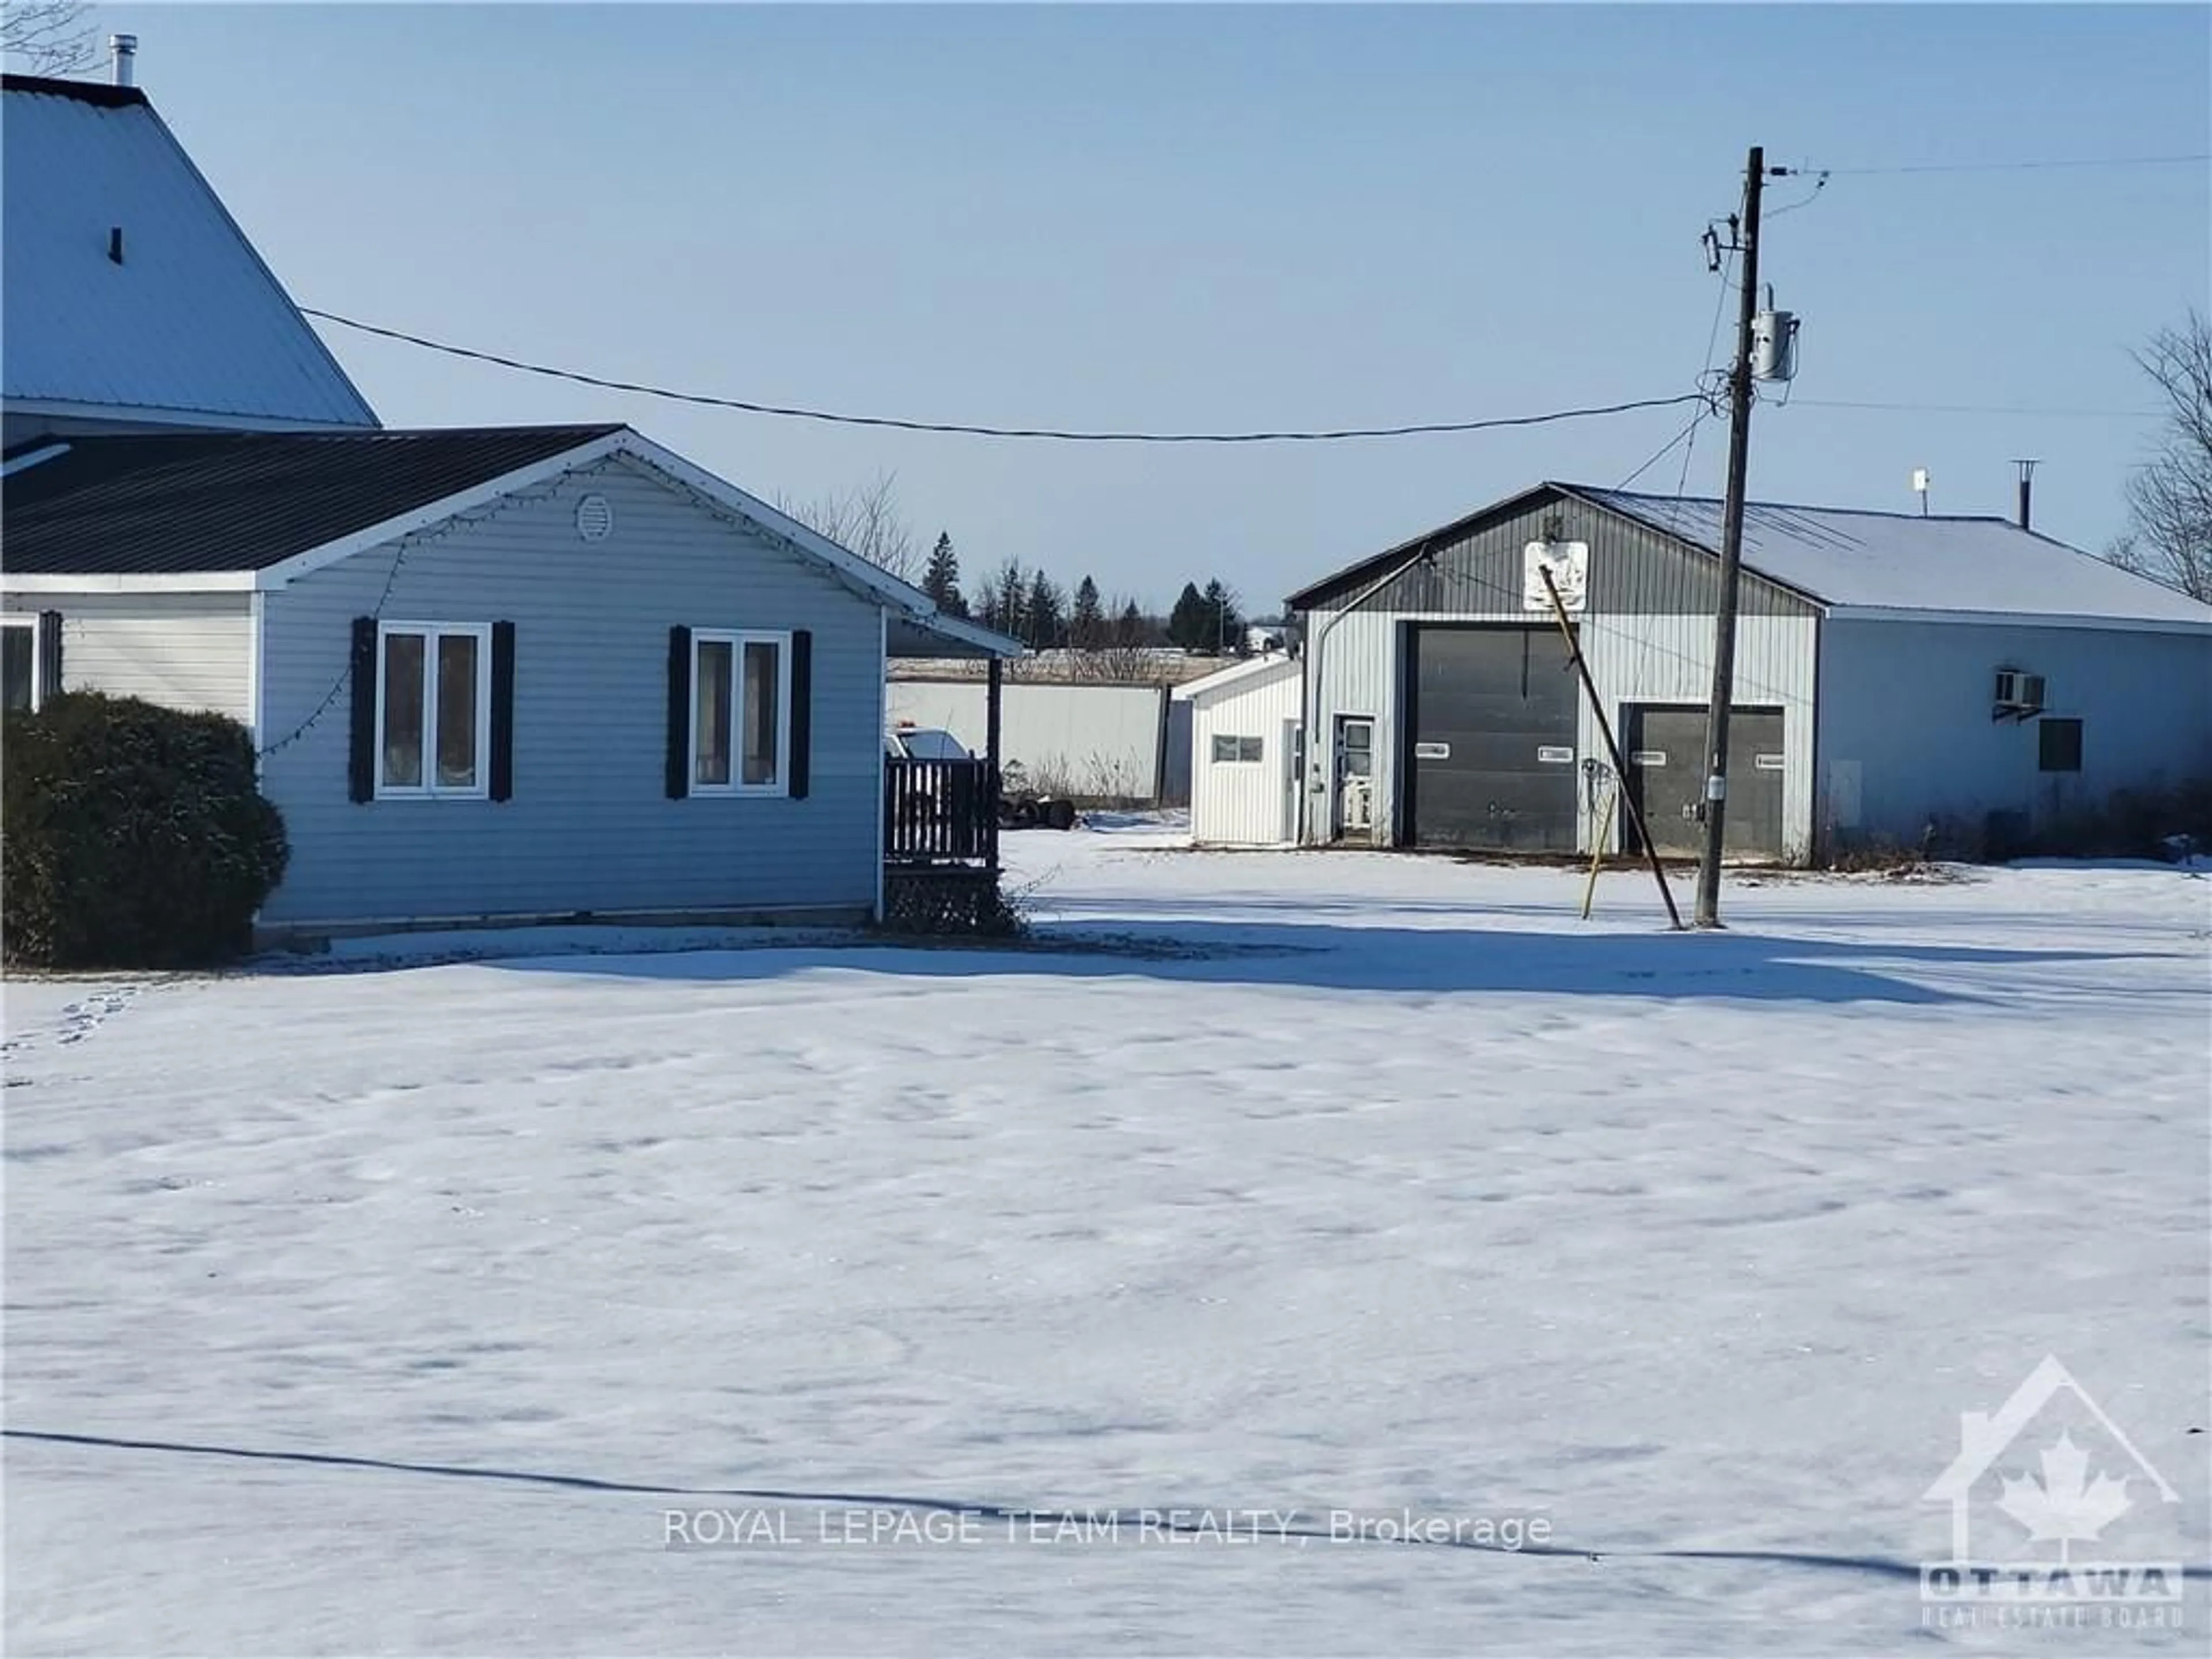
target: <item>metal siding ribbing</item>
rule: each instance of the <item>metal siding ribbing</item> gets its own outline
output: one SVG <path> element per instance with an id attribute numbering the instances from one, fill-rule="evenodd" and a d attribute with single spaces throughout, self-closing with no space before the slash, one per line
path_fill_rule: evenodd
<path id="1" fill-rule="evenodd" d="M 1295 663 L 1285 663 L 1279 671 L 1257 674 L 1214 695 L 1192 699 L 1191 836 L 1198 844 L 1224 846 L 1272 846 L 1283 842 L 1290 757 L 1285 752 L 1285 725 L 1298 720 L 1303 677 Z M 1212 739 L 1218 735 L 1261 738 L 1261 752 L 1259 763 L 1213 761 Z"/>
<path id="2" fill-rule="evenodd" d="M 1396 781 L 1395 733 L 1397 706 L 1395 632 L 1400 619 L 1395 614 L 1364 607 L 1352 612 L 1316 612 L 1309 629 L 1308 668 L 1310 706 L 1306 719 L 1305 840 L 1310 843 L 1330 841 L 1334 717 L 1346 714 L 1374 717 L 1380 737 L 1374 756 L 1375 817 L 1373 844 L 1391 845 Z"/>
<path id="3" fill-rule="evenodd" d="M 1156 801 L 1161 792 L 1160 762 L 1165 703 L 1164 687 L 1098 682 L 1070 684 L 1008 680 L 1002 689 L 1000 763 L 1021 765 L 1030 787 L 1101 801 Z M 971 751 L 981 755 L 986 745 L 987 686 L 973 678 L 933 679 L 914 677 L 887 682 L 889 719 L 949 732 Z"/>
<path id="4" fill-rule="evenodd" d="M 1432 558 L 1396 576 L 1362 605 L 1361 610 L 1528 620 L 1522 608 L 1523 550 L 1532 541 L 1544 540 L 1555 520 L 1560 540 L 1586 542 L 1590 551 L 1590 609 L 1601 613 L 1715 613 L 1719 594 L 1719 562 L 1710 556 L 1690 554 L 1658 530 L 1560 495 L 1433 546 Z M 1739 595 L 1741 615 L 1814 615 L 1816 606 L 1747 570 Z"/>
<path id="5" fill-rule="evenodd" d="M 1305 840 L 1330 840 L 1334 720 L 1340 714 L 1376 718 L 1375 845 L 1396 845 L 1401 836 L 1401 654 L 1405 629 L 1425 622 L 1552 624 L 1522 605 L 1522 550 L 1555 528 L 1558 538 L 1590 545 L 1589 609 L 1577 622 L 1583 646 L 1610 719 L 1631 702 L 1705 703 L 1709 697 L 1714 611 L 1719 593 L 1717 561 L 1684 550 L 1659 532 L 1565 497 L 1552 497 L 1435 547 L 1432 558 L 1391 580 L 1352 612 L 1316 609 L 1308 619 L 1309 735 Z M 1795 859 L 1808 852 L 1813 800 L 1813 682 L 1818 609 L 1800 597 L 1747 572 L 1742 584 L 1735 687 L 1740 701 L 1783 708 L 1785 729 L 1785 851 Z M 1585 697 L 1577 733 L 1580 756 L 1603 758 L 1605 747 Z M 1614 824 L 1606 823 L 1600 837 L 1608 848 L 1619 844 Z M 1585 816 L 1581 844 L 1589 848 L 1593 828 Z"/>
<path id="6" fill-rule="evenodd" d="M 1983 832 L 1990 811 L 2017 813 L 2033 825 L 2097 803 L 2117 789 L 2172 785 L 2212 772 L 2212 635 L 2028 626 L 1838 619 L 1823 624 L 1820 824 L 1841 844 L 1871 839 L 1916 843 L 1929 820 L 1970 836 Z M 1992 719 L 1995 672 L 2005 666 L 2043 676 L 2048 715 L 2082 720 L 2081 770 L 2074 773 L 2041 771 L 2037 720 Z"/>
<path id="7" fill-rule="evenodd" d="M 1809 616 L 1743 615 L 1739 624 L 1732 692 L 1737 707 L 1781 709 L 1784 720 L 1784 854 L 1794 862 L 1809 854 L 1814 788 L 1814 671 L 1818 622 Z M 1582 628 L 1583 651 L 1620 738 L 1624 707 L 1631 702 L 1707 706 L 1711 695 L 1713 617 L 1680 614 L 1593 617 Z M 1581 725 L 1581 752 L 1603 759 L 1602 738 L 1585 697 Z M 1607 827 L 1606 847 L 1619 849 L 1618 820 Z M 1585 825 L 1584 850 L 1591 847 Z"/>

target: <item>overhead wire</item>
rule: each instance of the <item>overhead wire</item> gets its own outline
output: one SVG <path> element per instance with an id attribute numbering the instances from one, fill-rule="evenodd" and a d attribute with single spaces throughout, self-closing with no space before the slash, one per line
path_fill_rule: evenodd
<path id="1" fill-rule="evenodd" d="M 2153 420 L 2163 418 L 2159 410 L 2138 410 L 1955 404 L 1808 398 L 1802 407 L 1877 411 L 2063 418 L 2089 418 Z"/>
<path id="2" fill-rule="evenodd" d="M 1773 176 L 1784 177 L 1814 173 L 1832 177 L 1957 173 L 2212 164 L 2212 151 L 2171 155 L 1932 163 L 1838 167 L 1776 167 L 1770 170 Z"/>
<path id="3" fill-rule="evenodd" d="M 1638 478 L 1686 440 L 1692 439 L 1697 428 L 1708 416 L 1710 410 L 1701 402 L 1700 406 L 1686 425 L 1675 432 L 1663 445 L 1613 488 L 1617 490 L 1625 490 Z"/>
<path id="4" fill-rule="evenodd" d="M 1371 427 L 1226 432 L 1100 430 L 932 421 L 828 410 L 693 392 L 590 374 L 463 346 L 306 306 L 303 313 L 343 327 L 451 356 L 593 387 L 691 404 L 828 423 L 957 435 L 1079 442 L 1174 445 L 1239 445 L 1278 442 L 1328 442 L 1522 428 L 1680 405 L 1698 400 L 1701 394 L 1692 392 L 1520 415 Z"/>

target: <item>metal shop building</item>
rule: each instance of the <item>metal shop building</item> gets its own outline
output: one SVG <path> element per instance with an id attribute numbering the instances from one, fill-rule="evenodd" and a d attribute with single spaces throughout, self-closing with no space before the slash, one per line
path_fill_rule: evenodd
<path id="1" fill-rule="evenodd" d="M 1747 509 L 1729 762 L 1729 853 L 1796 864 L 1857 838 L 1917 841 L 1930 821 L 1975 831 L 2033 827 L 2120 790 L 2212 775 L 2212 608 L 2000 517 L 1936 517 L 1753 503 Z M 1719 575 L 1722 503 L 1547 483 L 1346 568 L 1290 598 L 1304 626 L 1302 737 L 1283 840 L 1565 854 L 1637 850 L 1622 798 L 1634 798 L 1662 854 L 1695 854 Z M 1626 762 L 1617 780 L 1540 573 L 1549 570 Z"/>

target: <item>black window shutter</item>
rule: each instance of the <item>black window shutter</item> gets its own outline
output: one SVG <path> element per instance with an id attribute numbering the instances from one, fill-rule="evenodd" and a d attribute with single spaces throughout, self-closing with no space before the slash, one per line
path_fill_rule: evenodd
<path id="1" fill-rule="evenodd" d="M 792 799 L 805 799 L 810 787 L 811 635 L 810 630 L 795 630 L 791 638 L 788 793 Z"/>
<path id="2" fill-rule="evenodd" d="M 374 799 L 376 768 L 375 749 L 378 623 L 374 617 L 359 617 L 353 620 L 349 668 L 351 684 L 349 767 L 349 796 L 354 802 L 368 802 Z"/>
<path id="3" fill-rule="evenodd" d="M 61 694 L 64 687 L 63 667 L 63 614 L 58 611 L 46 611 L 39 613 L 37 635 L 39 655 L 36 668 L 40 706 Z"/>
<path id="4" fill-rule="evenodd" d="M 665 793 L 671 799 L 688 797 L 690 775 L 690 716 L 692 695 L 691 630 L 686 626 L 672 627 L 669 636 Z"/>
<path id="5" fill-rule="evenodd" d="M 504 621 L 494 623 L 491 634 L 489 735 L 489 798 L 502 802 L 513 798 L 515 624 Z"/>

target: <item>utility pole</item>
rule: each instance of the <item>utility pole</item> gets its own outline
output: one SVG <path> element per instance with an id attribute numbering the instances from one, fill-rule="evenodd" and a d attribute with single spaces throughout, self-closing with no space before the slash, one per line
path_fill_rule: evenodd
<path id="1" fill-rule="evenodd" d="M 1751 413 L 1753 398 L 1753 340 L 1758 304 L 1758 256 L 1761 194 L 1765 171 L 1763 147 L 1753 146 L 1748 153 L 1741 234 L 1742 271 L 1737 349 L 1730 379 L 1731 425 L 1723 532 L 1721 589 L 1717 605 L 1708 747 L 1709 767 L 1704 800 L 1705 840 L 1694 909 L 1695 927 L 1719 927 L 1718 904 L 1725 818 L 1730 716 Z"/>

